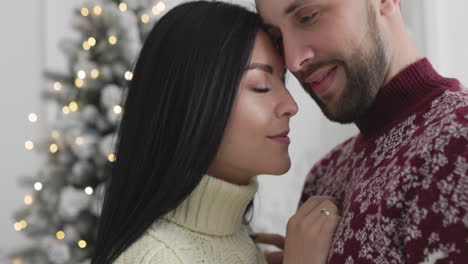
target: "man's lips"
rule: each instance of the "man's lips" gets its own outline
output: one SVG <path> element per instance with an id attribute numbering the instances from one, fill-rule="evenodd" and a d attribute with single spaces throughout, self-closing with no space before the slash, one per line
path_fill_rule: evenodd
<path id="1" fill-rule="evenodd" d="M 290 140 L 288 136 L 289 132 L 289 130 L 287 130 L 283 132 L 273 136 L 269 136 L 267 137 L 278 142 L 288 144 L 290 143 Z"/>
<path id="2" fill-rule="evenodd" d="M 317 96 L 322 96 L 329 92 L 337 72 L 338 65 L 332 65 L 334 66 L 324 67 L 315 72 L 311 76 L 307 78 L 308 82 L 307 82 L 310 86 L 312 92 Z"/>
<path id="3" fill-rule="evenodd" d="M 320 68 L 312 73 L 312 74 L 305 79 L 305 82 L 311 84 L 315 84 L 320 83 L 323 79 L 327 77 L 327 75 L 337 67 L 337 65 L 330 65 L 328 66 L 327 66 Z"/>

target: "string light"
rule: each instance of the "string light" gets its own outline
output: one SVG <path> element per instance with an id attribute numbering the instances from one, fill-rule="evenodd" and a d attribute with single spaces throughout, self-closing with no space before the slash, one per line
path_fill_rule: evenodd
<path id="1" fill-rule="evenodd" d="M 31 141 L 26 141 L 25 144 L 24 143 L 26 149 L 28 150 L 32 150 L 34 147 L 34 143 Z"/>
<path id="2" fill-rule="evenodd" d="M 42 190 L 43 186 L 41 182 L 37 182 L 34 184 L 34 188 L 37 192 L 38 191 Z"/>
<path id="3" fill-rule="evenodd" d="M 92 47 L 94 47 L 96 44 L 96 39 L 94 37 L 90 37 L 87 42 L 88 42 L 88 44 Z"/>
<path id="4" fill-rule="evenodd" d="M 57 139 L 60 137 L 60 133 L 56 130 L 53 130 L 51 133 L 52 138 Z"/>
<path id="5" fill-rule="evenodd" d="M 84 40 L 82 47 L 83 45 L 83 49 L 87 51 L 90 50 L 91 46 L 87 40 L 85 42 Z"/>
<path id="6" fill-rule="evenodd" d="M 159 2 L 156 6 L 157 8 L 160 12 L 164 11 L 166 6 L 165 5 L 163 2 Z"/>
<path id="7" fill-rule="evenodd" d="M 159 3 L 154 6 L 153 5 L 152 12 L 154 15 L 158 15 L 160 13 L 165 10 L 165 4 L 163 2 L 159 2 Z"/>
<path id="8" fill-rule="evenodd" d="M 128 81 L 132 80 L 133 76 L 133 73 L 129 71 L 126 71 L 124 75 L 124 78 Z"/>
<path id="9" fill-rule="evenodd" d="M 152 12 L 154 15 L 158 15 L 160 11 L 158 10 L 156 4 L 154 7 L 153 5 Z"/>
<path id="10" fill-rule="evenodd" d="M 102 10 L 101 6 L 97 5 L 93 7 L 93 11 L 96 16 L 97 16 L 101 15 L 102 11 Z"/>
<path id="11" fill-rule="evenodd" d="M 120 3 L 119 6 L 119 8 L 121 12 L 125 12 L 127 10 L 127 6 L 126 3 Z"/>
<path id="12" fill-rule="evenodd" d="M 93 193 L 93 188 L 88 186 L 88 187 L 85 188 L 85 193 L 88 195 L 92 195 Z"/>
<path id="13" fill-rule="evenodd" d="M 88 245 L 87 244 L 85 240 L 82 240 L 78 241 L 78 245 L 80 248 L 84 248 Z"/>
<path id="14" fill-rule="evenodd" d="M 65 237 L 65 233 L 62 231 L 58 231 L 56 234 L 57 239 L 59 240 L 63 240 Z"/>
<path id="15" fill-rule="evenodd" d="M 84 141 L 82 137 L 77 137 L 75 140 L 75 144 L 79 145 L 83 144 Z"/>
<path id="16" fill-rule="evenodd" d="M 70 112 L 70 110 L 68 106 L 64 106 L 62 109 L 62 112 L 66 115 L 68 115 Z"/>
<path id="17" fill-rule="evenodd" d="M 113 35 L 109 36 L 108 40 L 111 45 L 115 45 L 117 42 L 117 37 Z"/>
<path id="18" fill-rule="evenodd" d="M 15 231 L 19 231 L 23 228 L 21 228 L 21 224 L 18 222 L 17 221 L 14 225 L 14 226 Z"/>
<path id="19" fill-rule="evenodd" d="M 89 9 L 87 8 L 82 8 L 81 11 L 81 15 L 86 17 L 87 16 L 89 15 Z"/>
<path id="20" fill-rule="evenodd" d="M 122 107 L 119 105 L 115 105 L 113 108 L 114 113 L 117 114 L 121 114 L 122 112 Z"/>
<path id="21" fill-rule="evenodd" d="M 19 257 L 17 257 L 12 260 L 12 264 L 25 264 L 24 259 Z"/>
<path id="22" fill-rule="evenodd" d="M 58 150 L 58 146 L 55 144 L 51 144 L 49 148 L 49 151 L 52 153 L 56 153 Z"/>
<path id="23" fill-rule="evenodd" d="M 34 201 L 34 199 L 32 195 L 26 195 L 24 198 L 24 203 L 27 205 L 31 205 Z"/>
<path id="24" fill-rule="evenodd" d="M 62 84 L 59 82 L 55 82 L 53 85 L 54 90 L 59 91 L 62 89 Z"/>
<path id="25" fill-rule="evenodd" d="M 77 103 L 74 101 L 73 101 L 69 103 L 69 106 L 70 110 L 74 112 L 78 111 L 79 107 Z"/>
<path id="26" fill-rule="evenodd" d="M 145 24 L 149 22 L 150 18 L 148 14 L 143 14 L 141 17 L 141 21 Z"/>
<path id="27" fill-rule="evenodd" d="M 33 123 L 37 121 L 38 117 L 37 114 L 33 113 L 30 113 L 28 116 L 29 121 Z"/>
<path id="28" fill-rule="evenodd" d="M 111 162 L 115 162 L 116 161 L 116 157 L 115 154 L 109 154 L 108 157 L 108 161 Z"/>
<path id="29" fill-rule="evenodd" d="M 20 231 L 25 228 L 27 227 L 27 222 L 25 220 L 21 220 L 23 221 L 17 222 L 14 224 L 14 228 L 16 231 Z"/>
<path id="30" fill-rule="evenodd" d="M 22 227 L 22 229 L 26 228 L 27 226 L 27 222 L 24 220 L 23 220 L 19 222 Z"/>
<path id="31" fill-rule="evenodd" d="M 84 82 L 83 79 L 77 78 L 75 81 L 75 85 L 77 88 L 81 88 L 84 86 Z"/>
<path id="32" fill-rule="evenodd" d="M 92 79 L 96 79 L 98 78 L 100 73 L 98 69 L 95 69 L 91 70 L 90 74 Z"/>
<path id="33" fill-rule="evenodd" d="M 77 74 L 78 78 L 83 79 L 87 78 L 86 77 L 86 72 L 83 70 L 79 70 Z"/>

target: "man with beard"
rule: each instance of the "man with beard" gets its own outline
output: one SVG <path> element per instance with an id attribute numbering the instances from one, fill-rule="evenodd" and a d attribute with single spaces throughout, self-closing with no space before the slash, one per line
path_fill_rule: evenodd
<path id="1" fill-rule="evenodd" d="M 457 80 L 443 77 L 435 71 L 428 59 L 422 58 L 405 29 L 398 0 L 256 0 L 256 5 L 267 30 L 283 54 L 287 66 L 329 119 L 341 123 L 356 123 L 360 133 L 336 147 L 312 168 L 306 180 L 301 201 L 301 214 L 293 216 L 289 222 L 285 241 L 278 241 L 278 236 L 258 235 L 257 242 L 284 245 L 285 260 L 295 256 L 295 263 L 307 263 L 312 257 L 314 245 L 308 245 L 303 238 L 307 233 L 309 219 L 303 208 L 311 196 L 332 196 L 337 200 L 342 218 L 334 236 L 328 258 L 328 263 L 466 263 L 468 255 L 468 91 Z M 275 255 L 281 262 L 282 254 L 268 255 L 270 263 L 275 263 Z M 322 217 L 328 217 L 331 211 L 324 207 Z"/>

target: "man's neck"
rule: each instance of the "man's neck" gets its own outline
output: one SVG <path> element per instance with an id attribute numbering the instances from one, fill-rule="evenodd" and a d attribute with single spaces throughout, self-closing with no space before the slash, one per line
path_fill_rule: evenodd
<path id="1" fill-rule="evenodd" d="M 384 85 L 388 84 L 393 78 L 409 66 L 413 64 L 422 58 L 422 56 L 416 47 L 412 40 L 411 41 L 409 37 L 406 33 L 401 35 L 402 39 L 399 40 L 394 43 L 394 48 L 391 49 L 391 53 L 389 57 L 389 63 L 387 73 L 385 78 Z"/>

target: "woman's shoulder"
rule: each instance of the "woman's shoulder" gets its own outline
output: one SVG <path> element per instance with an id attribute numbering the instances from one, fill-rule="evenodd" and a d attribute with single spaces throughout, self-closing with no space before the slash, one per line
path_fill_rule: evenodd
<path id="1" fill-rule="evenodd" d="M 164 229 L 172 227 L 168 225 L 169 226 L 158 226 L 158 228 L 151 227 L 137 240 L 128 248 L 124 251 L 114 263 L 115 264 L 128 264 L 133 263 L 150 264 L 181 264 L 183 263 L 175 250 L 166 239 L 164 235 L 166 233 Z M 173 238 L 177 234 L 172 234 Z M 172 230 L 168 230 L 170 233 Z"/>
<path id="2" fill-rule="evenodd" d="M 167 264 L 222 263 L 264 263 L 262 255 L 248 235 L 248 229 L 244 226 L 234 236 L 223 236 L 217 237 L 199 233 L 190 230 L 169 221 L 161 220 L 154 224 L 133 244 L 124 252 L 114 264 L 128 264 L 132 263 L 153 264 L 158 264 L 163 263 Z"/>

